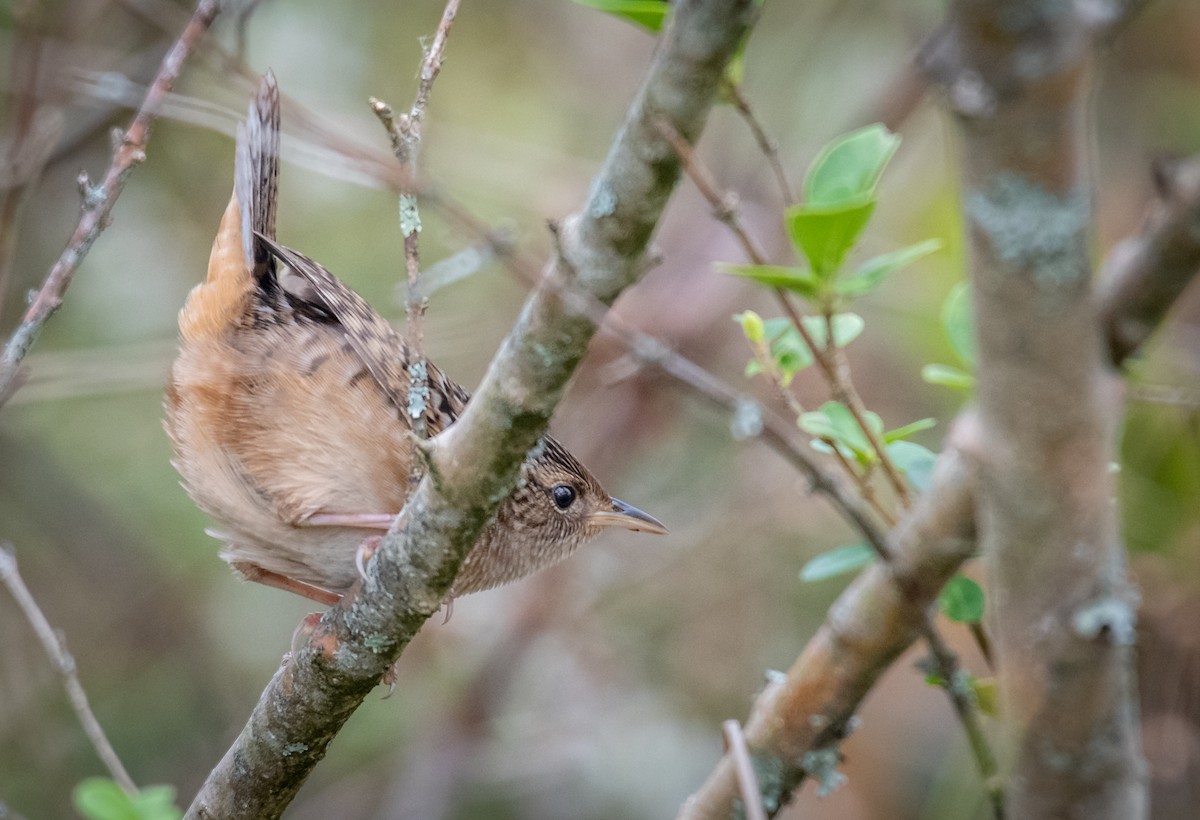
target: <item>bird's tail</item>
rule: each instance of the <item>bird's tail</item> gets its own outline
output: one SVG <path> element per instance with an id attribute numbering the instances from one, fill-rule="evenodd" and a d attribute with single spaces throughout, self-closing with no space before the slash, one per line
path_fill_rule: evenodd
<path id="1" fill-rule="evenodd" d="M 279 165 L 280 113 L 279 91 L 273 74 L 267 71 L 249 108 L 246 121 L 238 126 L 233 195 L 219 225 L 210 256 L 206 281 L 194 288 L 180 314 L 180 331 L 186 341 L 219 335 L 238 325 L 248 309 L 260 280 L 272 273 L 272 258 L 268 247 L 255 233 L 274 238 Z"/>

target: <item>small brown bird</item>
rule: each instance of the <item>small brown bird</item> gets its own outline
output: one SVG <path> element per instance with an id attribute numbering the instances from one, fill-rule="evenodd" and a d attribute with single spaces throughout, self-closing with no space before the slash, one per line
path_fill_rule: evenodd
<path id="1" fill-rule="evenodd" d="M 222 524 L 223 558 L 245 577 L 330 605 L 359 578 L 356 561 L 365 542 L 387 530 L 407 499 L 414 446 L 408 409 L 410 351 L 405 341 L 365 301 L 317 263 L 274 242 L 278 167 L 279 97 L 273 76 L 268 72 L 238 134 L 233 196 L 221 221 L 211 253 L 206 281 L 194 288 L 180 314 L 181 347 L 166 388 L 166 427 L 176 453 L 175 465 L 195 503 Z M 512 581 L 560 560 L 608 526 L 664 534 L 658 520 L 608 495 L 587 469 L 548 435 L 522 467 L 522 480 L 467 557 L 449 595 L 453 597 Z M 455 422 L 469 399 L 468 393 L 429 363 L 425 420 L 431 436 Z"/>

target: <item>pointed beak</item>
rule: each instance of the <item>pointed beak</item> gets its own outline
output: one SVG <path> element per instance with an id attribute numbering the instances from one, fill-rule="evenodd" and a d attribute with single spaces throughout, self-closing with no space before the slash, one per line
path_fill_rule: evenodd
<path id="1" fill-rule="evenodd" d="M 603 510 L 591 513 L 589 517 L 589 522 L 598 527 L 618 526 L 632 531 L 645 532 L 655 534 L 667 534 L 668 530 L 662 523 L 653 517 L 637 508 L 617 499 L 612 498 L 612 510 Z"/>

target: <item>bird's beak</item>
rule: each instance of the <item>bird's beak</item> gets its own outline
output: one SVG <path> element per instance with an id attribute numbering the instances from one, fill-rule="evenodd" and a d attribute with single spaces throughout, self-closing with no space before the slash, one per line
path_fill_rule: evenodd
<path id="1" fill-rule="evenodd" d="M 617 499 L 612 498 L 612 510 L 602 510 L 594 512 L 589 515 L 589 522 L 596 526 L 602 527 L 617 526 L 630 530 L 658 534 L 667 534 L 668 530 L 660 521 L 637 508 Z"/>

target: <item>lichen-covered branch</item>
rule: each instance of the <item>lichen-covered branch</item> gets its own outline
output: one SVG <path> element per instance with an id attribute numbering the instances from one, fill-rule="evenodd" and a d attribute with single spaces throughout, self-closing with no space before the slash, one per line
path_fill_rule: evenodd
<path id="1" fill-rule="evenodd" d="M 939 459 L 930 490 L 919 499 L 888 539 L 889 563 L 877 562 L 856 578 L 831 607 L 826 620 L 784 677 L 769 683 L 755 702 L 744 732 L 755 766 L 765 808 L 772 816 L 785 805 L 804 778 L 810 775 L 829 783 L 836 777 L 836 746 L 850 731 L 851 719 L 865 695 L 896 657 L 921 635 L 930 609 L 941 588 L 974 551 L 972 463 L 962 450 L 953 445 Z M 722 820 L 738 816 L 741 808 L 734 759 L 726 753 L 700 789 L 685 802 L 678 815 L 679 820 Z"/>
<path id="2" fill-rule="evenodd" d="M 428 471 L 372 561 L 360 590 L 329 611 L 268 685 L 242 733 L 207 780 L 189 810 L 190 818 L 278 817 L 342 725 L 442 601 L 468 551 L 517 480 L 520 463 L 543 434 L 551 414 L 595 330 L 595 324 L 572 305 L 574 289 L 609 304 L 638 277 L 647 242 L 680 175 L 677 157 L 652 124 L 661 117 L 692 141 L 700 135 L 725 66 L 747 30 L 756 8 L 752 0 L 689 0 L 678 5 L 638 95 L 582 210 L 565 221 L 560 233 L 561 255 L 550 262 L 545 275 L 555 283 L 533 293 L 461 419 L 432 442 Z"/>
<path id="3" fill-rule="evenodd" d="M 85 174 L 79 180 L 84 203 L 80 219 L 64 250 L 47 275 L 25 313 L 20 324 L 9 338 L 0 359 L 0 406 L 4 403 L 15 388 L 20 366 L 46 320 L 57 310 L 76 270 L 110 220 L 111 212 L 133 168 L 143 161 L 150 128 L 190 54 L 214 20 L 220 9 L 219 0 L 200 0 L 191 19 L 166 54 L 137 114 L 116 145 L 112 161 L 102 181 L 94 186 Z"/>
<path id="4" fill-rule="evenodd" d="M 423 336 L 423 318 L 426 306 L 420 285 L 420 265 L 419 238 L 422 228 L 417 197 L 417 159 L 421 145 L 422 125 L 434 82 L 440 72 L 448 36 L 458 10 L 459 0 L 448 0 L 432 43 L 425 51 L 419 74 L 418 90 L 409 112 L 397 116 L 389 105 L 376 98 L 370 100 L 371 108 L 389 133 L 394 153 L 400 165 L 402 183 L 398 202 L 405 252 L 407 339 L 412 354 L 408 372 L 410 382 L 407 409 L 413 433 L 420 439 L 427 438 L 426 406 L 430 398 L 428 375 Z M 420 459 L 413 460 L 411 481 L 415 483 L 420 477 Z"/>
<path id="5" fill-rule="evenodd" d="M 1145 767 L 1140 748 L 1132 653 L 1136 600 L 1128 579 L 1113 499 L 1113 434 L 1116 423 L 1115 380 L 1092 287 L 1088 245 L 1092 217 L 1088 154 L 1088 78 L 1100 20 L 1080 3 L 960 0 L 924 53 L 926 66 L 945 89 L 963 140 L 963 198 L 970 239 L 970 268 L 977 343 L 977 392 L 980 438 L 977 509 L 981 548 L 988 566 L 989 631 L 994 637 L 1008 750 L 1009 804 L 1015 817 L 1141 818 L 1146 814 Z"/>

